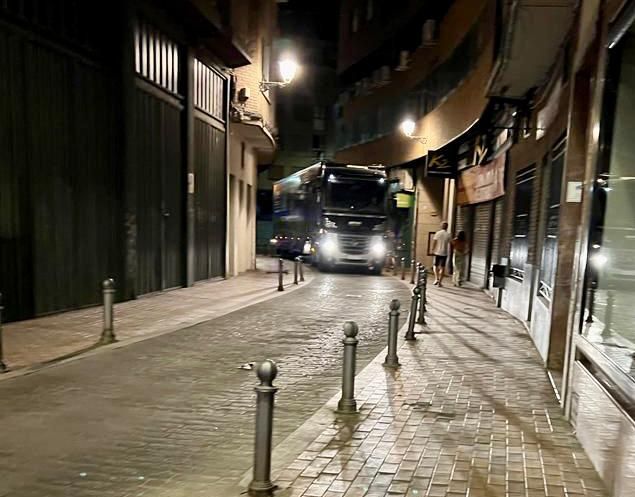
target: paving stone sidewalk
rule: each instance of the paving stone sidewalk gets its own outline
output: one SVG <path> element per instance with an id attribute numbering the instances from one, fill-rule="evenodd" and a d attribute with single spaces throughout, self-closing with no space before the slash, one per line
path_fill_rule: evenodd
<path id="1" fill-rule="evenodd" d="M 120 346 L 142 339 L 174 331 L 224 315 L 239 309 L 284 294 L 277 291 L 277 275 L 270 272 L 277 270 L 277 258 L 259 257 L 257 261 L 257 271 L 251 271 L 231 279 L 201 282 L 192 287 L 159 293 L 133 300 L 116 304 L 114 310 L 116 335 Z M 84 352 L 94 348 L 102 331 L 103 307 L 98 306 L 24 321 L 3 324 L 4 363 L 12 370 L 21 373 L 27 368 L 36 368 L 45 363 Z M 285 287 L 289 290 L 297 288 L 293 283 L 293 263 L 285 260 L 285 269 L 289 271 L 284 277 Z M 313 276 L 307 267 L 305 274 L 307 284 Z M 0 379 L 11 377 L 14 373 L 4 373 Z"/>
<path id="2" fill-rule="evenodd" d="M 522 325 L 498 308 L 480 291 L 466 288 L 438 288 L 430 286 L 428 324 L 415 342 L 402 342 L 399 349 L 400 369 L 393 371 L 382 367 L 385 352 L 379 355 L 357 378 L 357 399 L 360 412 L 357 416 L 337 417 L 334 413 L 337 395 L 275 450 L 273 478 L 280 488 L 277 497 L 367 497 L 392 496 L 425 497 L 607 497 L 600 480 L 573 433 L 572 427 L 564 418 L 538 356 Z M 247 473 L 241 485 L 250 481 Z"/>

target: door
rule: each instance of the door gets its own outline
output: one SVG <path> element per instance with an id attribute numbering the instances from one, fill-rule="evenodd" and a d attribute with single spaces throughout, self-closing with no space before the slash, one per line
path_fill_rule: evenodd
<path id="1" fill-rule="evenodd" d="M 137 224 L 138 283 L 137 294 L 143 294 L 181 286 L 183 279 L 183 174 L 181 144 L 181 109 L 170 102 L 166 101 L 137 88 L 136 99 L 136 110 Z"/>

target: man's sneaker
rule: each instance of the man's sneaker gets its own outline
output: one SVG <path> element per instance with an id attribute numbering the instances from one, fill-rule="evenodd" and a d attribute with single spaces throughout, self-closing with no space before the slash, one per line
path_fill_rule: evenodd
<path id="1" fill-rule="evenodd" d="M 437 280 L 435 280 L 433 284 L 434 285 L 439 285 L 439 281 Z"/>

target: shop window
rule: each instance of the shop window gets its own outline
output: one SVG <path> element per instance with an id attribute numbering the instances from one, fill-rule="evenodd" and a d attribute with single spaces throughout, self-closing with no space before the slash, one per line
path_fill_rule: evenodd
<path id="1" fill-rule="evenodd" d="M 529 234 L 531 218 L 531 210 L 536 170 L 535 165 L 518 172 L 516 176 L 514 209 L 512 229 L 512 236 L 510 256 L 511 276 L 520 280 L 524 279 L 525 269 L 525 265 L 528 259 L 529 243 Z"/>
<path id="2" fill-rule="evenodd" d="M 562 177 L 564 164 L 564 151 L 565 145 L 563 141 L 555 149 L 550 162 L 546 166 L 546 172 L 543 179 L 544 183 L 543 187 L 545 202 L 543 207 L 544 217 L 544 232 L 542 250 L 540 277 L 538 288 L 538 293 L 544 298 L 551 302 L 553 288 L 555 281 L 557 262 L 558 236 Z"/>
<path id="3" fill-rule="evenodd" d="M 602 155 L 598 161 L 598 168 L 593 195 L 593 211 L 590 229 L 590 243 L 588 260 L 584 321 L 582 328 L 583 335 L 615 365 L 630 376 L 635 376 L 635 307 L 632 302 L 635 295 L 635 141 L 632 136 L 635 124 L 635 31 L 632 26 L 613 47 L 610 51 L 606 83 L 606 90 L 601 127 Z"/>

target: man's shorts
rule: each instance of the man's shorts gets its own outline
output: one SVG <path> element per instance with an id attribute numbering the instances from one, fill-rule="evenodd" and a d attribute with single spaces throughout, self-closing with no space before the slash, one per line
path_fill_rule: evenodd
<path id="1" fill-rule="evenodd" d="M 447 260 L 447 256 L 434 255 L 434 266 L 437 267 L 445 267 Z"/>

